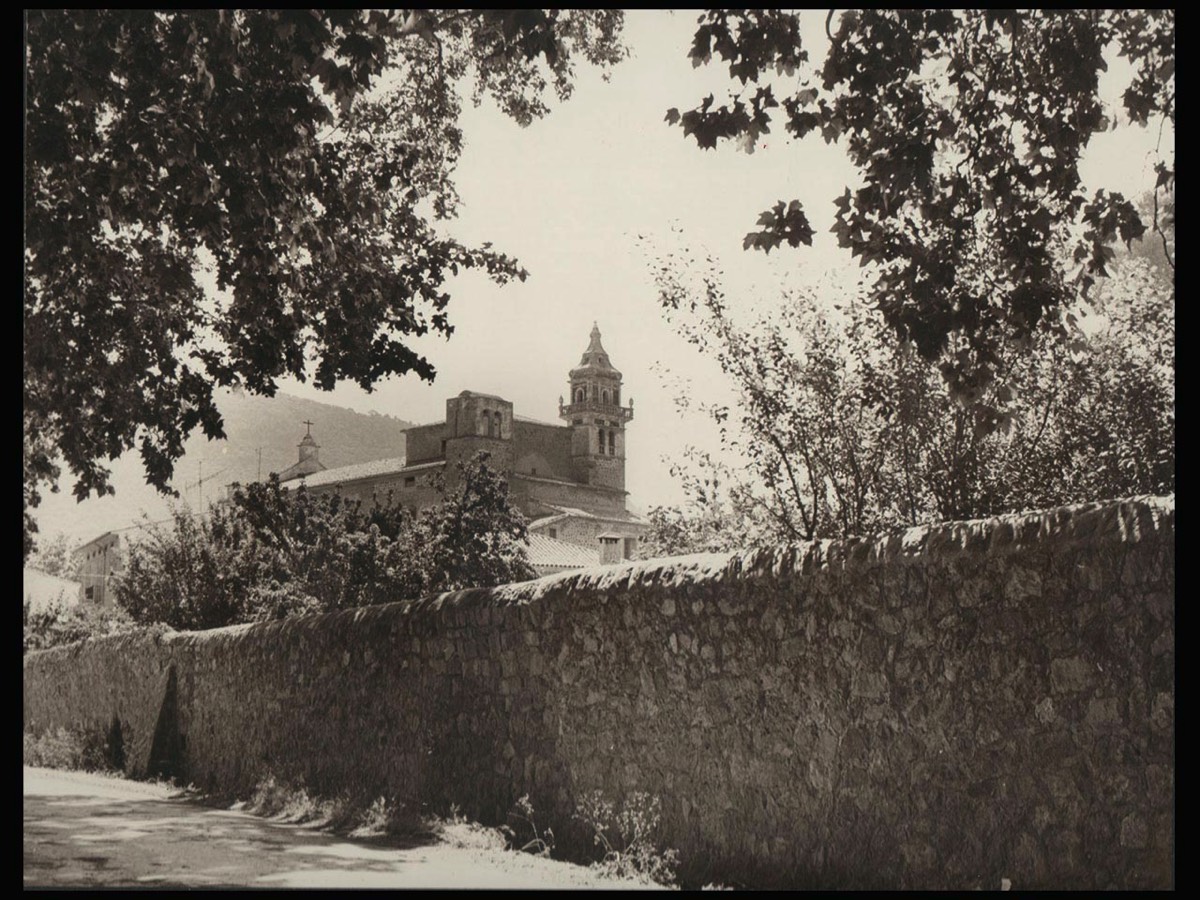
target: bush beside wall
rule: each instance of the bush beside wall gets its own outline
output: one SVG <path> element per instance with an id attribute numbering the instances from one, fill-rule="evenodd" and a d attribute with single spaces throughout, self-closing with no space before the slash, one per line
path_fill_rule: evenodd
<path id="1" fill-rule="evenodd" d="M 582 849 L 591 837 L 573 817 L 578 799 L 597 789 L 616 801 L 639 790 L 661 799 L 663 845 L 679 849 L 684 879 L 806 887 L 998 887 L 1004 877 L 1016 888 L 1170 887 L 1174 881 L 1174 497 L 1125 500 L 917 529 L 891 537 L 669 559 L 552 576 L 538 581 L 264 624 L 151 638 L 117 637 L 29 654 L 25 660 L 25 724 L 31 731 L 120 723 L 129 773 L 175 774 L 208 788 L 247 792 L 266 775 L 305 784 L 314 795 L 386 796 L 439 811 L 453 803 L 491 825 L 526 792 L 563 849 Z"/>

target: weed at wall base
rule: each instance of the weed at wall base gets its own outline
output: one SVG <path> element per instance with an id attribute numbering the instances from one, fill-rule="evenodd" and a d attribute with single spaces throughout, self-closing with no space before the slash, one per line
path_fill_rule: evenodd
<path id="1" fill-rule="evenodd" d="M 592 864 L 595 869 L 611 877 L 651 882 L 667 886 L 675 885 L 679 858 L 676 849 L 659 849 L 656 840 L 661 818 L 660 798 L 641 792 L 634 792 L 625 799 L 619 809 L 598 790 L 585 794 L 579 803 L 576 818 L 592 830 L 595 845 L 602 851 L 602 859 Z"/>

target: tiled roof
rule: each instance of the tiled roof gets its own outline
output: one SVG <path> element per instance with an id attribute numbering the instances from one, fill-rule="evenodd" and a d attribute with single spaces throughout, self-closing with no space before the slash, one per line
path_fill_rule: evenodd
<path id="1" fill-rule="evenodd" d="M 592 549 L 568 543 L 539 534 L 528 533 L 529 544 L 528 555 L 531 564 L 535 566 L 572 567 L 585 567 L 599 565 L 599 548 Z"/>
<path id="2" fill-rule="evenodd" d="M 371 462 L 328 469 L 303 478 L 302 483 L 311 487 L 334 485 L 367 478 L 419 471 L 444 465 L 443 461 L 407 466 L 405 457 L 388 458 Z"/>
<path id="3" fill-rule="evenodd" d="M 559 511 L 555 514 L 538 519 L 530 524 L 530 528 L 542 528 L 568 518 L 579 518 L 592 519 L 607 522 L 624 522 L 638 524 L 643 524 L 644 520 L 635 514 L 627 512 L 616 514 L 596 514 L 578 508 L 564 507 L 547 504 L 543 505 Z"/>
<path id="4" fill-rule="evenodd" d="M 585 518 L 599 518 L 598 516 L 588 511 L 579 508 L 565 507 L 554 505 L 550 507 L 558 510 L 562 514 L 574 517 Z"/>

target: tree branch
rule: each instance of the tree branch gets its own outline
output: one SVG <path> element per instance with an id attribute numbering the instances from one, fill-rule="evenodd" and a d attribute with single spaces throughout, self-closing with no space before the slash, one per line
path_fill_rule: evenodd
<path id="1" fill-rule="evenodd" d="M 1161 227 L 1159 216 L 1158 191 L 1158 186 L 1156 185 L 1154 192 L 1153 229 L 1160 237 L 1163 247 L 1164 256 L 1171 267 L 1175 272 L 1175 263 L 1170 253 L 1167 237 Z"/>

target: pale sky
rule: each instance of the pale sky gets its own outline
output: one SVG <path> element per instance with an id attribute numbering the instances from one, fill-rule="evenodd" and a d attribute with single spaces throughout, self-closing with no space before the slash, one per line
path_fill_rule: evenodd
<path id="1" fill-rule="evenodd" d="M 733 84 L 720 61 L 695 69 L 687 56 L 697 12 L 636 11 L 627 14 L 625 40 L 632 57 L 614 67 L 610 83 L 580 62 L 574 95 L 544 118 L 523 129 L 489 105 L 466 109 L 462 122 L 465 147 L 455 180 L 462 200 L 459 217 L 447 229 L 468 245 L 490 241 L 496 249 L 516 258 L 530 273 L 529 280 L 498 287 L 479 274 L 463 275 L 450 284 L 453 337 L 413 342 L 439 370 L 433 386 L 412 376 L 384 381 L 370 395 L 350 383 L 327 393 L 288 380 L 282 391 L 363 411 L 375 410 L 419 423 L 442 420 L 446 398 L 466 389 L 498 394 L 514 402 L 515 413 L 556 423 L 558 396 L 566 393 L 567 371 L 578 363 L 595 320 L 614 365 L 624 373 L 624 396 L 635 401 L 635 416 L 627 431 L 627 484 L 632 508 L 683 501 L 664 457 L 678 456 L 688 443 L 711 444 L 716 435 L 695 417 L 684 420 L 675 412 L 672 390 L 653 369 L 657 364 L 690 381 L 694 394 L 723 390 L 719 370 L 673 332 L 660 313 L 642 234 L 654 247 L 686 242 L 717 255 L 725 271 L 729 297 L 770 299 L 781 285 L 848 265 L 829 231 L 834 212 L 831 200 L 856 178 L 842 150 L 815 137 L 789 143 L 779 125 L 752 156 L 725 145 L 705 152 L 663 120 L 668 108 L 693 108 L 709 91 L 722 99 Z M 1088 187 L 1109 187 L 1132 197 L 1152 187 L 1157 129 L 1122 128 L 1094 138 L 1082 170 Z M 762 210 L 791 198 L 801 200 L 817 235 L 812 248 L 743 252 L 741 242 Z M 62 496 L 45 499 L 38 517 L 44 536 L 71 529 L 70 483 L 64 480 Z M 824 56 L 823 11 L 804 13 L 804 39 L 813 60 Z M 1123 63 L 1113 65 L 1105 80 L 1119 80 Z M 1173 135 L 1165 135 L 1162 152 L 1173 150 Z M 130 523 L 102 523 L 95 533 Z"/>

